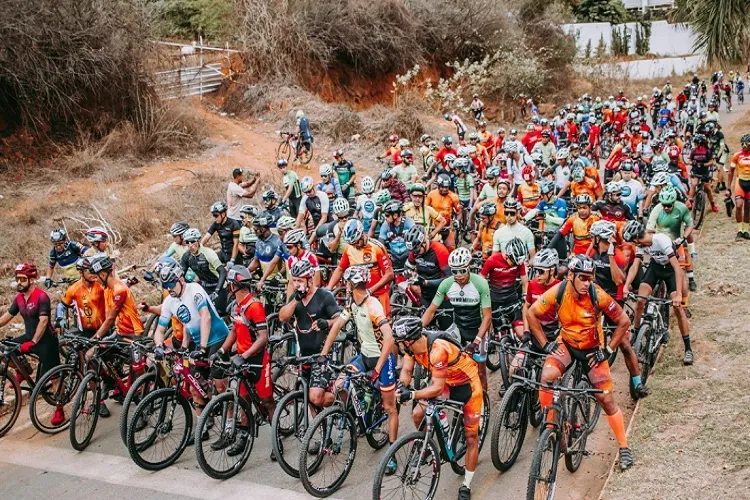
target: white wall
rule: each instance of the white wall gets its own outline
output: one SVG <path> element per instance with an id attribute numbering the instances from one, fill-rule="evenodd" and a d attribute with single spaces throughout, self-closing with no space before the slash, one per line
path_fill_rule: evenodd
<path id="1" fill-rule="evenodd" d="M 651 32 L 649 53 L 665 56 L 681 56 L 693 54 L 694 34 L 691 28 L 684 24 L 670 24 L 665 21 L 658 21 L 651 24 Z M 608 23 L 580 23 L 578 24 L 567 24 L 562 27 L 569 33 L 577 37 L 577 47 L 579 55 L 583 55 L 590 39 L 593 55 L 602 35 L 609 50 L 611 45 L 612 31 L 613 26 Z M 631 31 L 630 48 L 630 54 L 635 53 L 635 27 L 637 23 L 627 23 L 623 25 L 615 25 L 619 31 L 624 27 Z"/>
<path id="2" fill-rule="evenodd" d="M 615 63 L 607 63 L 593 67 L 581 65 L 576 69 L 584 74 L 601 71 L 607 75 L 618 78 L 641 79 L 666 78 L 677 75 L 689 74 L 698 70 L 703 62 L 703 56 L 699 55 L 669 58 L 649 59 Z M 680 81 L 673 81 L 673 85 L 679 87 Z"/>

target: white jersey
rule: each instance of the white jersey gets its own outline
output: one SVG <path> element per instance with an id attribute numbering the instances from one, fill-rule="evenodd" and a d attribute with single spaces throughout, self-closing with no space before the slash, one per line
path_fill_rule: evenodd
<path id="1" fill-rule="evenodd" d="M 651 258 L 653 262 L 662 266 L 668 266 L 670 260 L 675 254 L 671 239 L 667 235 L 660 233 L 655 233 L 653 237 L 652 245 L 648 247 L 638 247 L 636 250 L 636 257 L 642 258 L 647 253 Z"/>
<path id="2" fill-rule="evenodd" d="M 221 342 L 227 337 L 229 330 L 218 314 L 206 291 L 198 283 L 185 283 L 183 292 L 178 299 L 169 295 L 164 299 L 161 308 L 161 313 L 158 324 L 166 329 L 169 325 L 172 317 L 176 317 L 184 326 L 185 330 L 196 345 L 200 345 L 200 311 L 207 306 L 211 317 L 211 325 L 208 346 Z"/>

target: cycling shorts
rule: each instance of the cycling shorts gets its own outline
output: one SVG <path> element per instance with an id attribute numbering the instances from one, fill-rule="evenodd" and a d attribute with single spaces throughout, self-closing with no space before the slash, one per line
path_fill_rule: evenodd
<path id="1" fill-rule="evenodd" d="M 598 348 L 593 349 L 579 350 L 567 345 L 563 340 L 558 347 L 559 353 L 553 353 L 548 355 L 543 366 L 557 368 L 563 374 L 572 363 L 574 359 L 580 363 L 594 388 L 610 392 L 613 390 L 613 385 L 608 361 L 606 360 L 593 368 L 589 366 L 587 355 L 597 350 Z"/>
<path id="2" fill-rule="evenodd" d="M 459 200 L 461 204 L 465 209 L 469 209 L 471 204 L 471 200 Z"/>
<path id="3" fill-rule="evenodd" d="M 659 282 L 664 282 L 667 289 L 668 295 L 676 291 L 676 278 L 674 270 L 671 265 L 663 266 L 652 261 L 645 271 L 642 283 L 648 284 L 653 290 Z"/>
<path id="4" fill-rule="evenodd" d="M 262 368 L 254 368 L 249 371 L 246 378 L 249 383 L 254 384 L 257 396 L 262 399 L 266 399 L 273 396 L 273 384 L 271 374 L 270 352 L 265 349 L 262 359 Z M 247 396 L 248 392 L 244 384 L 240 384 L 240 396 Z M 252 360 L 247 360 L 252 363 L 255 364 Z"/>
<path id="5" fill-rule="evenodd" d="M 46 372 L 60 364 L 59 346 L 58 337 L 49 333 L 45 333 L 37 344 L 30 349 L 30 354 L 37 356 L 39 363 L 36 375 L 36 382 Z M 33 339 L 33 335 L 25 334 L 16 338 L 12 341 L 20 345 Z"/>
<path id="6" fill-rule="evenodd" d="M 473 387 L 471 383 L 468 383 L 452 387 L 447 385 L 443 393 L 443 397 L 455 401 L 464 403 L 463 411 L 464 425 L 465 430 L 471 432 L 478 432 L 483 408 L 483 391 L 480 383 L 478 387 Z"/>
<path id="7" fill-rule="evenodd" d="M 378 378 L 380 385 L 380 392 L 394 392 L 396 385 L 396 358 L 392 352 L 388 356 L 382 368 Z M 373 370 L 376 366 L 377 362 L 379 358 L 373 357 L 366 357 L 360 353 L 350 360 L 347 364 L 355 366 L 359 372 L 367 372 Z"/>
<path id="8" fill-rule="evenodd" d="M 750 180 L 745 180 L 739 179 L 734 193 L 734 197 L 745 200 L 750 201 Z"/>
<path id="9" fill-rule="evenodd" d="M 303 370 L 302 375 L 308 378 L 309 382 L 309 388 L 315 388 L 328 390 L 331 386 L 331 383 L 334 379 L 334 371 L 328 366 L 324 371 L 322 363 L 314 363 L 311 365 L 306 365 Z"/>
<path id="10" fill-rule="evenodd" d="M 690 177 L 698 179 L 702 182 L 710 182 L 712 179 L 711 173 L 708 167 L 702 166 L 693 166 L 690 173 Z"/>
<path id="11" fill-rule="evenodd" d="M 479 350 L 471 356 L 473 360 L 478 363 L 485 363 L 487 358 L 488 345 L 489 339 L 489 334 L 485 334 L 479 344 Z M 459 327 L 458 329 L 461 336 L 461 342 L 465 347 L 475 339 L 478 332 L 466 330 Z"/>

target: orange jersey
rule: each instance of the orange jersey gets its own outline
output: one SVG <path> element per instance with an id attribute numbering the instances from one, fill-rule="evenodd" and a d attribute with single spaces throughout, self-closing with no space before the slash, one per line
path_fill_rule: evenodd
<path id="1" fill-rule="evenodd" d="M 479 225 L 478 233 L 482 254 L 487 258 L 492 252 L 494 232 L 499 227 L 500 223 L 496 218 L 491 221 L 489 225 L 482 222 Z M 497 212 L 495 216 L 497 218 Z"/>
<path id="2" fill-rule="evenodd" d="M 339 263 L 339 267 L 342 271 L 352 266 L 357 266 L 361 265 L 367 267 L 370 271 L 370 280 L 366 286 L 370 288 L 381 280 L 388 270 L 392 267 L 391 262 L 386 249 L 382 243 L 375 239 L 369 239 L 362 249 L 358 249 L 351 245 L 347 244 L 344 249 L 341 259 Z M 388 293 L 389 289 L 388 284 L 374 292 L 373 295 L 378 296 Z"/>
<path id="3" fill-rule="evenodd" d="M 104 294 L 105 307 L 108 314 L 112 310 L 117 310 L 117 316 L 115 322 L 115 327 L 118 334 L 128 336 L 139 336 L 144 332 L 144 327 L 137 310 L 133 296 L 126 284 L 119 279 L 115 279 L 114 287 L 105 287 Z"/>
<path id="4" fill-rule="evenodd" d="M 440 194 L 438 189 L 434 189 L 428 193 L 426 200 L 426 205 L 435 208 L 440 215 L 446 220 L 446 227 L 450 227 L 453 215 L 453 210 L 457 211 L 461 209 L 461 205 L 457 194 L 450 191 L 444 196 Z"/>
<path id="5" fill-rule="evenodd" d="M 105 320 L 106 314 L 104 295 L 104 290 L 100 283 L 96 280 L 89 289 L 82 278 L 76 282 L 70 285 L 61 299 L 62 303 L 69 307 L 74 306 L 77 312 L 77 325 L 79 329 L 83 331 L 92 330 L 98 330 Z"/>
<path id="6" fill-rule="evenodd" d="M 732 158 L 732 165 L 735 166 L 738 179 L 745 181 L 750 180 L 750 152 L 746 153 L 743 151 L 738 151 Z"/>
<path id="7" fill-rule="evenodd" d="M 469 355 L 462 354 L 458 347 L 446 340 L 436 339 L 433 343 L 430 351 L 419 354 L 414 354 L 415 361 L 431 371 L 433 377 L 445 379 L 447 386 L 454 387 L 470 383 L 474 391 L 482 391 L 481 383 L 479 379 L 477 365 Z M 457 357 L 461 356 L 455 364 L 450 365 Z"/>
<path id="8" fill-rule="evenodd" d="M 604 345 L 599 318 L 599 313 L 603 313 L 613 321 L 617 321 L 622 313 L 622 309 L 618 303 L 598 285 L 594 285 L 598 304 L 597 308 L 593 305 L 591 296 L 587 294 L 577 298 L 572 283 L 568 282 L 559 307 L 557 303 L 557 296 L 560 284 L 554 286 L 545 292 L 533 305 L 537 316 L 542 316 L 550 313 L 557 309 L 557 315 L 561 327 L 560 338 L 567 344 L 574 348 L 584 350 Z"/>
<path id="9" fill-rule="evenodd" d="M 592 224 L 601 218 L 597 215 L 590 215 L 587 219 L 583 219 L 576 214 L 568 218 L 560 229 L 561 235 L 566 236 L 572 232 L 574 241 L 573 254 L 585 254 L 587 251 L 592 241 L 590 230 Z"/>
<path id="10" fill-rule="evenodd" d="M 598 198 L 597 194 L 598 190 L 596 181 L 586 176 L 582 182 L 571 181 L 570 188 L 571 194 L 571 198 L 574 198 L 579 195 L 584 194 L 589 194 L 593 200 L 597 200 Z"/>
<path id="11" fill-rule="evenodd" d="M 540 189 L 537 184 L 531 184 L 531 185 L 524 183 L 519 186 L 517 196 L 523 207 L 529 210 L 536 208 L 541 198 Z"/>

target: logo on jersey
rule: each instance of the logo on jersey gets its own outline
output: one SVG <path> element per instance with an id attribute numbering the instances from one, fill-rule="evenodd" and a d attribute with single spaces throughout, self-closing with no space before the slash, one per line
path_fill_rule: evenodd
<path id="1" fill-rule="evenodd" d="M 631 195 L 632 191 L 630 187 L 626 185 L 622 185 L 624 186 L 621 186 L 621 190 L 622 196 L 623 198 L 628 197 Z"/>
<path id="2" fill-rule="evenodd" d="M 191 321 L 191 315 L 188 307 L 183 304 L 181 304 L 178 308 L 175 314 L 177 318 L 181 323 L 186 324 Z M 198 297 L 198 294 L 194 299 Z"/>
<path id="3" fill-rule="evenodd" d="M 196 306 L 200 306 L 205 300 L 205 299 L 202 294 L 198 293 L 196 293 L 193 297 L 193 301 Z"/>

